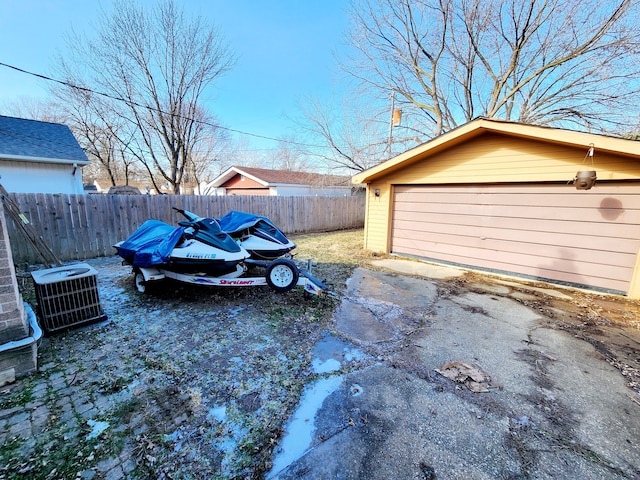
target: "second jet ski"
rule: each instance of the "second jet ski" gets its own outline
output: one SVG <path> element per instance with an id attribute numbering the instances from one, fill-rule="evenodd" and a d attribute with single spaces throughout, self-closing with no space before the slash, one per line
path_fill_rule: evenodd
<path id="1" fill-rule="evenodd" d="M 223 232 L 232 237 L 243 248 L 250 254 L 250 258 L 262 260 L 271 260 L 285 256 L 290 256 L 290 253 L 297 245 L 288 239 L 285 235 L 269 218 L 240 211 L 230 211 L 225 215 L 217 220 Z M 192 222 L 199 217 L 195 214 L 185 210 L 175 209 Z"/>

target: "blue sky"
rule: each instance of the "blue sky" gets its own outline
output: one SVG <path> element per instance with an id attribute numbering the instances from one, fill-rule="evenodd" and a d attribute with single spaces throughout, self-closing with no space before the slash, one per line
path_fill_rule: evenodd
<path id="1" fill-rule="evenodd" d="M 209 106 L 226 127 L 275 138 L 292 134 L 291 123 L 286 117 L 298 116 L 298 104 L 308 96 L 329 99 L 340 94 L 340 74 L 334 57 L 344 47 L 344 38 L 348 25 L 348 0 L 182 0 L 175 1 L 184 7 L 186 14 L 199 14 L 218 25 L 238 59 L 235 68 L 217 83 Z M 45 75 L 50 75 L 56 55 L 65 55 L 65 34 L 72 30 L 88 36 L 97 26 L 101 9 L 109 11 L 112 0 L 0 0 L 0 62 Z M 21 97 L 46 98 L 46 82 L 0 66 L 0 115 L 2 106 Z M 247 138 L 254 148 L 277 148 L 277 143 Z"/>

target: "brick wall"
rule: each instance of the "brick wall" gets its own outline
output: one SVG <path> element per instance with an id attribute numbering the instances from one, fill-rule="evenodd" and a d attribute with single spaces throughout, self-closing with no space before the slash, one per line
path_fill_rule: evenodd
<path id="1" fill-rule="evenodd" d="M 29 335 L 29 328 L 25 318 L 16 278 L 7 231 L 4 209 L 1 209 L 0 222 L 0 344 L 15 340 L 23 339 Z"/>
<path id="2" fill-rule="evenodd" d="M 0 201 L 0 346 L 13 341 L 22 340 L 29 336 L 30 331 L 21 296 L 18 288 L 8 235 L 4 210 Z M 37 364 L 36 344 L 25 347 L 6 351 L 0 351 L 0 377 L 7 378 L 34 370 Z"/>

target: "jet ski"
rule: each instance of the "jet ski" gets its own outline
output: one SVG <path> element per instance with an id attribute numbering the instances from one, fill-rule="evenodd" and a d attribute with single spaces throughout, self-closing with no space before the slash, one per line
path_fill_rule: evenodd
<path id="1" fill-rule="evenodd" d="M 127 239 L 114 245 L 118 255 L 135 268 L 146 267 L 155 267 L 177 273 L 194 275 L 219 276 L 242 270 L 241 263 L 251 255 L 246 250 L 220 228 L 220 224 L 216 219 L 194 216 L 186 221 L 179 222 L 179 227 L 174 227 L 158 220 L 147 220 Z"/>
<path id="2" fill-rule="evenodd" d="M 230 236 L 250 254 L 250 258 L 258 260 L 272 260 L 287 255 L 295 248 L 296 244 L 288 239 L 283 232 L 266 217 L 238 211 L 230 211 L 224 216 L 218 219 L 219 224 L 221 229 Z M 199 217 L 191 212 L 179 209 L 175 209 L 187 218 L 192 221 Z"/>

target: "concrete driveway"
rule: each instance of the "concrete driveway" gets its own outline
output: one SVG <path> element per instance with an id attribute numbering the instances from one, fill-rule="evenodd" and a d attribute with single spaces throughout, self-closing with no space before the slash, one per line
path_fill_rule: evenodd
<path id="1" fill-rule="evenodd" d="M 451 279 L 463 271 L 400 260 L 381 260 L 376 265 L 389 271 L 356 270 L 333 320 L 332 329 L 315 346 L 313 367 L 321 379 L 307 387 L 275 451 L 272 468 L 266 478 L 291 479 L 558 479 L 597 479 L 640 478 L 640 396 L 628 387 L 619 370 L 610 365 L 592 344 L 553 324 L 550 318 L 562 308 L 538 309 L 527 306 L 536 293 L 570 303 L 572 290 L 534 287 L 529 293 L 524 285 L 504 280 L 457 289 Z"/>

